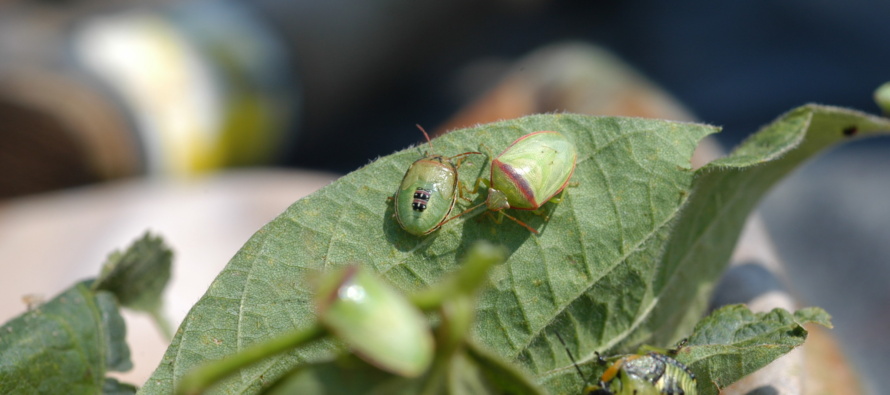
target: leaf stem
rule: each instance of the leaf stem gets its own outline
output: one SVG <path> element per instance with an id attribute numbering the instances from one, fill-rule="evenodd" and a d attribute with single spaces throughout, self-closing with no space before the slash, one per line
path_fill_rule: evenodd
<path id="1" fill-rule="evenodd" d="M 163 309 L 159 306 L 148 311 L 150 317 L 154 320 L 155 324 L 162 335 L 168 342 L 172 341 L 174 334 L 172 326 L 164 314 Z"/>
<path id="2" fill-rule="evenodd" d="M 177 387 L 176 394 L 197 394 L 202 392 L 212 385 L 233 373 L 254 363 L 276 354 L 291 350 L 297 347 L 319 339 L 327 335 L 328 331 L 316 323 L 310 327 L 290 332 L 267 341 L 255 344 L 237 353 L 219 360 L 211 361 L 192 370 L 184 376 Z"/>

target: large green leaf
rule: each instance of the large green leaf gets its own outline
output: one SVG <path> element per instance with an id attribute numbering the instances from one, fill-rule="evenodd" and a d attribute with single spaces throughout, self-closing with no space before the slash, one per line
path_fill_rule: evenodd
<path id="1" fill-rule="evenodd" d="M 124 341 L 125 329 L 123 319 L 119 314 L 117 304 L 112 294 L 102 291 L 94 293 L 87 284 L 80 283 L 50 301 L 10 321 L 0 329 L 0 393 L 8 394 L 59 393 L 100 393 L 104 388 L 115 388 L 117 393 L 127 393 L 126 386 L 111 380 L 106 383 L 105 372 L 109 370 L 123 371 L 130 369 L 129 349 Z"/>
<path id="2" fill-rule="evenodd" d="M 538 372 L 552 368 L 552 362 L 540 361 L 530 347 L 554 319 L 568 315 L 600 329 L 602 340 L 620 337 L 637 322 L 640 303 L 652 299 L 645 280 L 655 274 L 655 261 L 667 238 L 670 223 L 684 201 L 692 180 L 689 159 L 700 138 L 716 130 L 708 126 L 652 120 L 572 115 L 540 115 L 456 131 L 433 142 L 437 153 L 452 155 L 485 146 L 497 152 L 522 135 L 537 130 L 559 130 L 578 146 L 579 156 L 573 186 L 560 204 L 547 206 L 550 219 L 526 211 L 514 214 L 541 231 L 540 237 L 511 222 L 496 223 L 488 216 L 467 217 L 450 222 L 428 237 L 415 237 L 403 231 L 392 217 L 392 208 L 385 198 L 393 194 L 408 166 L 422 154 L 414 148 L 380 159 L 301 200 L 254 235 L 226 267 L 185 320 L 157 371 L 141 391 L 145 393 L 169 393 L 178 377 L 204 360 L 220 358 L 256 341 L 293 328 L 305 326 L 314 319 L 309 284 L 303 283 L 307 273 L 329 266 L 360 262 L 383 274 L 390 283 L 409 291 L 431 284 L 454 269 L 464 251 L 476 240 L 482 239 L 507 246 L 510 260 L 493 271 L 490 287 L 481 294 L 475 332 L 477 339 L 503 357 L 522 360 L 528 369 Z M 326 355 L 322 348 L 297 350 L 249 369 L 220 387 L 230 393 L 258 387 L 301 361 Z M 487 160 L 473 157 L 460 168 L 462 181 L 470 183 L 487 171 Z M 631 284 L 643 291 L 632 294 L 605 290 L 621 290 Z M 605 322 L 607 310 L 620 312 Z"/>
<path id="3" fill-rule="evenodd" d="M 392 206 L 387 202 L 408 166 L 421 155 L 418 149 L 410 149 L 380 159 L 296 203 L 254 235 L 226 267 L 186 318 L 157 370 L 143 388 L 142 393 L 169 393 L 183 373 L 204 361 L 222 357 L 277 333 L 309 325 L 314 319 L 307 273 L 358 261 L 383 275 L 390 283 L 409 291 L 431 284 L 454 269 L 460 257 L 475 240 L 483 239 L 502 244 L 509 250 L 508 262 L 492 271 L 489 287 L 480 296 L 474 334 L 478 341 L 503 358 L 514 360 L 535 376 L 548 376 L 553 393 L 577 393 L 577 378 L 557 377 L 574 374 L 553 332 L 572 338 L 582 363 L 592 361 L 594 351 L 608 352 L 627 349 L 641 343 L 668 344 L 688 334 L 702 313 L 713 284 L 724 267 L 747 214 L 769 186 L 809 156 L 849 135 L 852 126 L 858 134 L 890 128 L 888 121 L 841 109 L 807 106 L 790 113 L 747 142 L 731 156 L 697 171 L 691 171 L 689 159 L 699 139 L 716 130 L 709 126 L 652 120 L 572 115 L 539 115 L 456 131 L 433 142 L 438 153 L 452 155 L 486 146 L 497 153 L 520 135 L 539 130 L 559 130 L 578 146 L 579 157 L 573 186 L 562 203 L 545 205 L 549 220 L 529 212 L 512 213 L 542 232 L 538 237 L 508 220 L 498 225 L 488 216 L 466 217 L 450 222 L 428 237 L 414 237 L 401 230 L 392 217 Z M 329 355 L 331 343 L 321 343 L 258 363 L 216 387 L 224 393 L 254 392 L 299 363 Z M 468 183 L 487 173 L 487 162 L 473 157 L 461 167 L 461 180 Z M 485 196 L 468 196 L 478 202 Z"/>

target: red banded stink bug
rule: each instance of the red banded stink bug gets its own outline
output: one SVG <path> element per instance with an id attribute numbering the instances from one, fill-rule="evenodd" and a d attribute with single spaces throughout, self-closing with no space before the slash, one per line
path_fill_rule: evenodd
<path id="1" fill-rule="evenodd" d="M 442 155 L 426 153 L 424 157 L 414 162 L 405 173 L 398 189 L 393 196 L 395 217 L 402 228 L 413 235 L 422 236 L 433 232 L 446 222 L 446 218 L 452 210 L 456 201 L 459 191 L 457 171 L 464 156 L 482 153 L 478 152 L 465 152 L 448 158 Z M 426 138 L 432 151 L 432 144 L 427 133 L 418 125 Z M 455 163 L 455 158 L 461 158 Z"/>
<path id="2" fill-rule="evenodd" d="M 536 210 L 556 197 L 567 186 L 575 168 L 577 157 L 575 146 L 560 133 L 553 131 L 537 131 L 518 138 L 491 162 L 491 174 L 488 180 L 478 179 L 474 192 L 478 190 L 480 184 L 485 184 L 489 191 L 485 202 L 469 209 L 458 215 L 462 215 L 484 205 L 489 209 L 509 218 L 534 233 L 538 231 L 512 216 L 503 212 L 504 209 Z"/>

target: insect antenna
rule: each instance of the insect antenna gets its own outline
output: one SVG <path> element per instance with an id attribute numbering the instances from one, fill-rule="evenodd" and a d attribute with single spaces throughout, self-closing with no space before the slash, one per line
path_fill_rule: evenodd
<path id="1" fill-rule="evenodd" d="M 589 385 L 589 383 L 581 370 L 571 352 L 564 341 L 561 336 L 558 332 L 554 332 L 560 342 L 563 346 L 566 352 L 572 363 L 585 385 Z"/>
<path id="2" fill-rule="evenodd" d="M 432 152 L 433 148 L 432 143 L 431 145 L 431 140 L 428 134 L 422 126 L 418 124 L 416 124 L 416 126 L 424 135 L 430 147 L 430 152 Z"/>

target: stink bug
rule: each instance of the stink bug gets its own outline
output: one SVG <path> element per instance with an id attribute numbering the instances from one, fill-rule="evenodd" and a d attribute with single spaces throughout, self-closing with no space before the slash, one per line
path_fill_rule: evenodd
<path id="1" fill-rule="evenodd" d="M 556 201 L 555 197 L 567 186 L 575 168 L 577 155 L 574 145 L 558 132 L 552 131 L 539 131 L 524 135 L 512 143 L 500 154 L 491 161 L 490 179 L 478 179 L 474 193 L 482 183 L 489 187 L 486 201 L 463 212 L 459 216 L 474 210 L 484 204 L 489 209 L 509 218 L 534 233 L 538 231 L 512 216 L 503 212 L 504 209 L 536 210 L 549 201 Z"/>
<path id="2" fill-rule="evenodd" d="M 696 381 L 694 375 L 688 367 L 676 360 L 663 354 L 655 352 L 649 352 L 645 354 L 635 354 L 622 357 L 613 363 L 602 375 L 597 385 L 587 387 L 584 392 L 588 395 L 661 395 L 674 394 L 697 395 Z"/>
<path id="3" fill-rule="evenodd" d="M 414 235 L 420 236 L 428 234 L 436 230 L 447 221 L 446 218 L 452 210 L 459 192 L 457 171 L 464 156 L 482 153 L 478 152 L 465 152 L 448 158 L 442 155 L 426 153 L 424 157 L 414 162 L 405 173 L 398 189 L 393 196 L 395 217 L 400 226 L 408 232 Z M 427 133 L 419 126 L 432 150 L 432 144 Z M 461 158 L 455 163 L 455 158 Z"/>
<path id="4" fill-rule="evenodd" d="M 640 353 L 620 357 L 611 364 L 601 376 L 596 385 L 587 385 L 583 391 L 583 395 L 697 395 L 696 379 L 694 373 L 682 363 L 664 354 L 652 351 L 642 352 L 652 347 L 640 347 Z M 569 357 L 582 379 L 587 381 L 561 336 L 557 332 L 557 337 L 564 346 Z M 608 364 L 597 352 L 596 355 L 599 363 Z M 666 351 L 675 354 L 680 351 L 678 349 Z"/>

